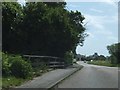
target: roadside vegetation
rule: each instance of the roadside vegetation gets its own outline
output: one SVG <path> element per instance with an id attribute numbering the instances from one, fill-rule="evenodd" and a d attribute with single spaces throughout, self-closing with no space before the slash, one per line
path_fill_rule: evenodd
<path id="1" fill-rule="evenodd" d="M 18 2 L 3 2 L 2 5 L 2 69 L 3 77 L 2 79 L 3 83 L 2 87 L 5 88 L 3 89 L 13 87 L 33 78 L 34 77 L 39 76 L 46 72 L 50 71 L 50 69 L 45 65 L 47 64 L 42 63 L 37 67 L 33 67 L 30 61 L 23 58 L 22 59 L 22 55 L 32 55 L 49 56 L 53 56 L 63 58 L 68 64 L 72 64 L 73 58 L 75 58 L 76 53 L 75 51 L 77 46 L 80 45 L 82 46 L 85 38 L 88 35 L 84 32 L 86 31 L 83 21 L 86 18 L 78 11 L 68 11 L 66 8 L 66 2 L 55 2 L 51 3 L 43 2 L 26 2 L 25 6 L 20 5 Z"/>
<path id="2" fill-rule="evenodd" d="M 110 60 L 111 64 L 115 64 L 119 66 L 120 66 L 120 43 L 117 43 L 107 46 L 108 52 L 109 50 L 110 56 L 109 55 L 108 60 Z"/>
<path id="3" fill-rule="evenodd" d="M 31 63 L 29 63 L 22 59 L 23 58 L 19 55 L 13 55 L 5 53 L 2 53 L 2 87 L 3 89 L 7 88 L 7 89 L 11 87 L 13 87 L 17 85 L 19 85 L 23 82 L 25 81 L 32 76 L 32 68 L 30 64 Z"/>
<path id="4" fill-rule="evenodd" d="M 25 82 L 29 80 L 31 80 L 35 77 L 40 76 L 44 73 L 49 71 L 53 69 L 48 69 L 48 67 L 44 64 L 40 65 L 42 66 L 36 67 L 32 67 L 32 64 L 29 62 L 28 62 L 21 57 L 20 55 L 16 55 L 12 54 L 2 53 L 2 86 L 3 90 L 8 90 L 6 89 L 10 88 L 20 85 Z"/>
<path id="5" fill-rule="evenodd" d="M 85 32 L 86 30 L 83 24 L 85 24 L 83 22 L 85 18 L 79 11 L 68 11 L 66 8 L 66 2 L 58 2 L 60 3 L 54 2 L 49 3 L 45 2 L 26 2 L 25 6 L 21 6 L 19 3 L 15 2 L 3 2 L 2 5 L 2 18 L 3 40 L 2 47 L 3 51 L 12 54 L 18 54 L 23 55 L 27 54 L 32 55 L 49 56 L 53 56 L 58 57 L 65 58 L 67 53 L 72 54 L 72 52 L 75 56 L 76 52 L 75 51 L 77 46 L 80 45 L 82 46 L 85 39 L 86 36 L 87 38 L 87 34 Z"/>
<path id="6" fill-rule="evenodd" d="M 92 64 L 105 66 L 116 67 L 120 67 L 120 43 L 117 43 L 107 46 L 107 48 L 109 52 L 110 56 L 98 55 L 98 53 L 94 53 L 93 55 L 87 56 L 81 55 L 77 55 L 79 60 L 79 56 L 80 57 L 82 61 L 88 61 L 89 64 Z"/>
<path id="7" fill-rule="evenodd" d="M 100 60 L 96 61 L 91 61 L 93 62 L 89 61 L 86 63 L 91 64 L 103 66 L 116 67 L 119 65 L 117 64 L 112 64 L 108 61 L 103 61 Z"/>
<path id="8" fill-rule="evenodd" d="M 23 58 L 22 59 L 22 55 L 32 55 L 49 56 L 53 56 L 63 58 L 68 64 L 72 64 L 73 60 L 76 56 L 76 48 L 78 45 L 83 46 L 84 40 L 89 35 L 85 33 L 86 30 L 85 25 L 83 22 L 85 18 L 80 11 L 70 11 L 66 9 L 66 2 L 53 2 L 49 3 L 45 2 L 26 2 L 25 6 L 20 5 L 18 2 L 3 2 L 2 5 L 2 76 L 3 74 L 2 82 L 3 80 L 2 85 L 3 89 L 8 88 L 14 87 L 21 84 L 26 81 L 30 80 L 37 76 L 39 76 L 46 72 L 51 71 L 45 63 L 41 63 L 38 67 L 33 67 L 31 62 L 30 61 Z M 116 50 L 114 53 L 114 44 L 113 46 L 109 46 L 108 49 L 109 50 L 111 55 L 110 57 L 111 63 L 115 64 L 120 63 L 116 58 L 117 54 L 120 50 L 116 52 Z M 96 52 L 92 59 L 96 60 L 100 60 L 102 59 L 97 59 L 97 55 Z M 99 58 L 100 58 L 104 59 L 105 58 L 102 54 Z M 89 57 L 85 59 L 88 60 L 92 60 Z M 106 62 L 102 62 L 103 65 Z"/>
<path id="9" fill-rule="evenodd" d="M 7 77 L 2 77 L 2 90 L 9 90 L 7 89 L 12 88 L 16 86 L 20 85 L 26 81 L 30 79 L 17 78 L 13 76 L 9 76 Z"/>

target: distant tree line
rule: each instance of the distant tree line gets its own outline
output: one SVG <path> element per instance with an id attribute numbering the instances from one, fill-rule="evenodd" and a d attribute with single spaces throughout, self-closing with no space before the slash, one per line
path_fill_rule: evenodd
<path id="1" fill-rule="evenodd" d="M 98 53 L 94 53 L 94 54 L 86 57 L 86 60 L 90 61 L 91 60 L 100 60 L 103 61 L 101 60 L 106 60 L 106 57 L 103 55 L 98 55 Z"/>
<path id="2" fill-rule="evenodd" d="M 110 56 L 98 55 L 98 53 L 95 53 L 92 55 L 87 56 L 78 54 L 77 56 L 76 56 L 79 61 L 79 59 L 83 61 L 85 60 L 89 61 L 92 60 L 96 60 L 94 61 L 101 60 L 99 61 L 105 60 L 110 61 L 111 64 L 120 64 L 120 43 L 117 43 L 107 46 L 107 48 L 109 52 Z"/>
<path id="3" fill-rule="evenodd" d="M 82 47 L 84 39 L 88 35 L 84 33 L 86 29 L 85 28 L 83 25 L 83 20 L 85 19 L 81 12 L 75 11 L 68 11 L 66 8 L 65 10 L 66 4 L 65 2 L 55 2 L 51 3 L 43 2 L 26 2 L 25 6 L 21 6 L 19 3 L 15 2 L 3 2 L 2 5 L 2 33 L 3 37 L 2 44 L 2 51 L 14 54 L 21 54 L 19 55 L 28 54 L 43 55 L 48 56 L 52 56 L 65 57 L 66 53 L 71 53 L 75 54 L 76 47 L 79 43 Z"/>
<path id="4" fill-rule="evenodd" d="M 87 55 L 82 55 L 78 54 L 77 56 L 78 60 L 86 61 L 95 60 L 102 60 L 100 61 L 105 60 L 108 58 L 103 55 L 98 55 L 98 53 L 94 53 L 93 55 L 85 56 Z"/>

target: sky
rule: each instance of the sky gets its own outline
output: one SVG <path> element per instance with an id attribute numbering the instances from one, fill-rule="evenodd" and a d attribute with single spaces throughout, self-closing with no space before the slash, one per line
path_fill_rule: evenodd
<path id="1" fill-rule="evenodd" d="M 76 11 L 76 10 L 80 11 L 85 18 L 84 23 L 87 23 L 85 27 L 86 27 L 86 33 L 90 34 L 89 35 L 89 36 L 85 38 L 84 45 L 83 47 L 79 46 L 78 45 L 76 50 L 77 54 L 80 54 L 88 56 L 88 55 L 92 55 L 96 52 L 100 55 L 102 55 L 109 56 L 108 49 L 107 51 L 107 46 L 118 42 L 118 3 L 114 2 L 110 0 L 107 0 L 107 2 L 68 2 L 67 5 L 67 9 L 70 10 Z"/>
<path id="2" fill-rule="evenodd" d="M 107 51 L 107 46 L 118 42 L 118 4 L 118 0 L 74 0 L 74 3 L 73 0 L 66 0 L 67 4 L 67 5 L 66 9 L 76 11 L 76 10 L 80 11 L 85 18 L 84 23 L 84 24 L 87 23 L 85 27 L 86 27 L 86 31 L 85 33 L 89 34 L 89 36 L 85 38 L 84 44 L 81 48 L 81 46 L 77 46 L 76 51 L 77 54 L 80 54 L 88 56 L 88 55 L 92 55 L 96 52 L 100 55 L 102 55 L 109 56 L 108 49 Z M 22 3 L 25 1 L 23 0 L 18 0 Z"/>

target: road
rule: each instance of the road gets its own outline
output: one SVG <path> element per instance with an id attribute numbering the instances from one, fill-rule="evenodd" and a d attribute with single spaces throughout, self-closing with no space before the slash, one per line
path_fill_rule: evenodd
<path id="1" fill-rule="evenodd" d="M 15 87 L 18 88 L 32 88 L 30 89 L 35 88 L 49 88 L 55 84 L 59 81 L 63 79 L 73 73 L 77 70 L 79 69 L 75 68 L 67 68 L 65 69 L 57 69 L 46 73 L 41 76 L 34 78 L 34 79 L 24 83 L 22 85 Z"/>
<path id="2" fill-rule="evenodd" d="M 84 66 L 85 67 L 81 70 L 77 72 L 71 76 L 67 79 L 62 82 L 58 85 L 58 88 L 118 88 L 118 68 L 116 67 L 112 67 L 100 66 L 87 64 L 82 62 L 77 62 L 80 64 Z"/>

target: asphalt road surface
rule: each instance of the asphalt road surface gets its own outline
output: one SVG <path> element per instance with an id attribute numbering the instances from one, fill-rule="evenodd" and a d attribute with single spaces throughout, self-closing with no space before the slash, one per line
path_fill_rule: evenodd
<path id="1" fill-rule="evenodd" d="M 87 64 L 82 62 L 77 62 L 85 67 L 81 68 L 83 69 L 79 71 L 74 74 L 62 82 L 58 85 L 58 88 L 118 88 L 118 68 L 116 67 L 112 67 L 100 66 Z"/>

